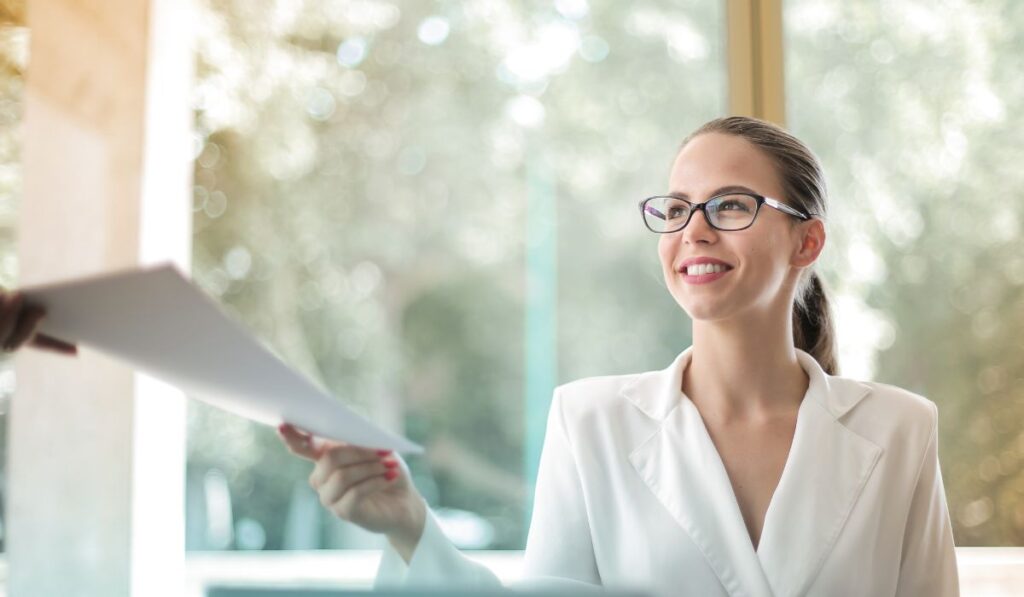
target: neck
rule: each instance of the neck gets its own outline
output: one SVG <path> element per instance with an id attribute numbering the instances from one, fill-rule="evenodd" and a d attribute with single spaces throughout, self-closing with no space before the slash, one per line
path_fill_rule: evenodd
<path id="1" fill-rule="evenodd" d="M 783 317 L 760 317 L 755 320 L 694 321 L 692 358 L 683 375 L 682 390 L 700 408 L 703 415 L 723 423 L 732 421 L 757 422 L 795 414 L 807 390 L 809 378 L 797 359 L 792 330 L 791 313 Z"/>

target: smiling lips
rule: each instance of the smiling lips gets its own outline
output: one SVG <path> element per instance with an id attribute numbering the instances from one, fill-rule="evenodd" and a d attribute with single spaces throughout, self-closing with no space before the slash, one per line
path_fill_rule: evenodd
<path id="1" fill-rule="evenodd" d="M 712 282 L 722 277 L 732 270 L 732 266 L 722 261 L 713 258 L 705 257 L 689 258 L 683 262 L 678 271 L 682 274 L 685 281 L 690 284 L 702 284 Z"/>

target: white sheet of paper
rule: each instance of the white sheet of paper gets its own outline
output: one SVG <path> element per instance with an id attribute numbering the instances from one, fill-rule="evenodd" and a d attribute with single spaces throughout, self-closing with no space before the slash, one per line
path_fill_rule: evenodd
<path id="1" fill-rule="evenodd" d="M 258 422 L 274 426 L 285 420 L 318 436 L 376 449 L 388 449 L 408 453 L 422 453 L 423 447 L 373 424 L 281 361 L 181 273 L 175 265 L 169 263 L 147 268 L 133 269 L 20 289 L 26 301 L 46 307 L 47 316 L 37 330 L 63 340 L 82 344 L 133 364 L 135 368 L 180 388 L 191 397 Z"/>

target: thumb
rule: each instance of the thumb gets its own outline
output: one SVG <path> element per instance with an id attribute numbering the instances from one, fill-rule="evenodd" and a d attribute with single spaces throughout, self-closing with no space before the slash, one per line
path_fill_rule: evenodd
<path id="1" fill-rule="evenodd" d="M 300 430 L 289 423 L 282 423 L 277 428 L 278 433 L 287 446 L 290 451 L 303 458 L 314 461 L 318 460 L 326 447 L 325 441 L 314 437 L 312 434 Z"/>

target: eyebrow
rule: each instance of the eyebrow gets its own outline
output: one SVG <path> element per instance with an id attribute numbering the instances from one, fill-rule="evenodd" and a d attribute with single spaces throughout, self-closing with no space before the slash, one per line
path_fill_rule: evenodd
<path id="1" fill-rule="evenodd" d="M 747 187 L 740 185 L 727 185 L 719 188 L 713 191 L 708 197 L 712 197 L 723 193 L 734 192 L 746 192 L 760 195 L 755 191 Z M 689 201 L 689 197 L 686 193 L 678 191 L 670 191 L 667 196 L 675 197 Z"/>

